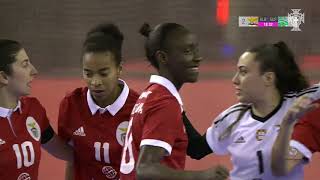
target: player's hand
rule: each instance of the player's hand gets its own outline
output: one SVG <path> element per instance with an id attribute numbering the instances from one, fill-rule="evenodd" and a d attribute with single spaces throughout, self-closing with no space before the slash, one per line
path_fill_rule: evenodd
<path id="1" fill-rule="evenodd" d="M 312 103 L 313 101 L 314 100 L 307 95 L 304 95 L 295 100 L 294 102 L 288 111 L 285 117 L 285 119 L 289 124 L 293 124 L 299 119 L 306 113 L 313 110 L 318 107 L 319 107 L 319 104 Z"/>
<path id="2" fill-rule="evenodd" d="M 229 174 L 229 170 L 223 166 L 218 165 L 218 166 L 213 167 L 209 169 L 205 172 L 208 178 L 206 179 L 211 180 L 224 180 L 228 178 Z"/>

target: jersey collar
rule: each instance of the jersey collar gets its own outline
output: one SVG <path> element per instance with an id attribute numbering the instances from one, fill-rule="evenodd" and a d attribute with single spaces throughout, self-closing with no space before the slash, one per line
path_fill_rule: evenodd
<path id="1" fill-rule="evenodd" d="M 163 86 L 176 98 L 179 103 L 182 109 L 183 103 L 181 97 L 179 94 L 178 90 L 176 88 L 171 81 L 164 77 L 157 75 L 152 75 L 150 79 L 150 83 L 155 83 Z"/>
<path id="2" fill-rule="evenodd" d="M 113 116 L 115 116 L 116 113 L 120 111 L 120 110 L 124 105 L 128 97 L 129 93 L 129 88 L 125 82 L 125 81 L 122 80 L 120 79 L 117 81 L 121 84 L 123 84 L 123 89 L 121 93 L 114 103 L 103 108 L 97 105 L 94 101 L 91 96 L 90 90 L 88 88 L 87 95 L 87 99 L 88 105 L 92 115 L 94 115 L 99 109 L 99 111 L 101 114 L 107 111 Z"/>
<path id="3" fill-rule="evenodd" d="M 7 118 L 11 116 L 13 112 L 17 111 L 18 109 L 20 113 L 22 113 L 21 108 L 21 103 L 19 100 L 17 106 L 13 109 L 9 109 L 1 107 L 0 108 L 0 117 L 5 118 Z"/>

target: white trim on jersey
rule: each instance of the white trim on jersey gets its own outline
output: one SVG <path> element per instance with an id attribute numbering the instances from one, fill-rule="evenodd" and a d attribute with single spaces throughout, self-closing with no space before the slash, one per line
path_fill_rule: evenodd
<path id="1" fill-rule="evenodd" d="M 157 75 L 151 75 L 150 80 L 149 82 L 151 83 L 155 83 L 163 86 L 176 98 L 179 103 L 181 107 L 181 112 L 183 112 L 183 103 L 180 95 L 178 91 L 172 82 L 164 77 Z"/>
<path id="2" fill-rule="evenodd" d="M 98 106 L 94 101 L 91 96 L 90 90 L 87 91 L 87 100 L 89 108 L 93 116 L 99 109 L 100 114 L 101 113 L 103 113 L 107 111 L 108 110 L 110 114 L 114 116 L 116 113 L 120 111 L 120 110 L 124 105 L 128 97 L 129 93 L 129 88 L 125 82 L 125 81 L 122 80 L 120 79 L 117 81 L 124 86 L 122 91 L 118 98 L 113 102 L 114 103 L 103 108 Z"/>
<path id="3" fill-rule="evenodd" d="M 290 98 L 299 97 L 306 94 L 310 94 L 308 95 L 311 96 L 312 99 L 317 100 L 315 99 L 320 99 L 320 84 L 314 84 L 314 85 L 308 88 L 302 90 L 297 93 L 288 93 L 284 95 L 285 100 L 286 98 Z"/>
<path id="4" fill-rule="evenodd" d="M 295 148 L 305 156 L 310 162 L 312 155 L 312 153 L 306 146 L 299 142 L 295 140 L 290 140 L 290 146 L 294 147 Z"/>
<path id="5" fill-rule="evenodd" d="M 219 141 L 212 138 L 217 136 L 213 135 L 214 132 L 213 127 L 209 127 L 207 130 L 206 135 L 206 140 L 209 146 L 213 152 L 215 154 L 219 155 L 223 155 L 228 154 L 228 152 L 225 147 L 226 146 L 219 145 L 215 143 Z M 224 148 L 219 148 L 222 147 Z"/>
<path id="6" fill-rule="evenodd" d="M 145 145 L 147 145 L 154 146 L 163 148 L 167 151 L 168 155 L 167 153 L 168 156 L 171 155 L 172 150 L 172 146 L 168 143 L 164 141 L 153 139 L 143 139 L 140 144 L 140 148 L 141 147 Z"/>

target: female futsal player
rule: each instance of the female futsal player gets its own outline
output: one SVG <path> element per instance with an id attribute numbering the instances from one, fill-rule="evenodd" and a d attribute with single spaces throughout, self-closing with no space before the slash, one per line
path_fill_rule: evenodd
<path id="1" fill-rule="evenodd" d="M 157 26 L 153 31 L 147 23 L 141 28 L 141 33 L 148 38 L 145 45 L 147 58 L 151 65 L 157 69 L 159 75 L 152 75 L 150 79 L 150 83 L 140 96 L 132 112 L 123 153 L 120 171 L 121 171 L 121 180 L 148 179 L 168 179 L 177 180 L 200 179 L 213 179 L 218 180 L 227 178 L 228 174 L 227 170 L 222 167 L 213 168 L 203 171 L 183 171 L 185 165 L 186 151 L 188 140 L 184 128 L 182 119 L 183 103 L 179 91 L 182 87 L 184 83 L 192 83 L 197 81 L 199 70 L 199 66 L 202 59 L 199 55 L 198 44 L 197 40 L 194 34 L 181 25 L 174 23 L 164 23 Z"/>
<path id="2" fill-rule="evenodd" d="M 68 163 L 67 173 L 68 179 L 85 180 L 92 180 L 119 179 L 119 172 L 122 148 L 125 138 L 131 111 L 139 95 L 129 88 L 125 81 L 119 79 L 122 68 L 122 61 L 121 52 L 123 36 L 116 25 L 112 24 L 100 24 L 92 29 L 87 35 L 83 45 L 82 58 L 83 78 L 88 87 L 77 88 L 63 99 L 60 106 L 58 126 L 59 128 L 58 134 L 69 143 L 73 145 L 74 153 L 74 163 Z"/>
<path id="3" fill-rule="evenodd" d="M 38 172 L 41 155 L 41 146 L 45 149 L 52 155 L 60 159 L 72 161 L 72 149 L 57 136 L 50 125 L 45 109 L 35 97 L 25 97 L 30 94 L 32 80 L 36 77 L 37 71 L 31 62 L 25 50 L 19 42 L 11 40 L 0 39 L 0 129 L 0 180 L 25 180 L 30 179 L 34 180 L 38 179 Z"/>
<path id="4" fill-rule="evenodd" d="M 218 155 L 230 154 L 233 166 L 230 177 L 233 180 L 284 179 L 288 180 L 303 179 L 303 169 L 301 164 L 293 171 L 284 177 L 278 178 L 273 176 L 271 168 L 271 156 L 272 146 L 279 132 L 281 122 L 285 115 L 296 98 L 304 94 L 312 95 L 319 90 L 319 85 L 311 89 L 302 90 L 308 87 L 308 83 L 300 71 L 295 61 L 292 53 L 284 42 L 280 42 L 275 44 L 263 44 L 250 49 L 243 53 L 239 59 L 237 66 L 237 71 L 232 81 L 235 86 L 236 94 L 240 103 L 232 106 L 220 114 L 214 121 L 213 125 L 209 127 L 206 133 L 202 138 L 192 127 L 185 116 L 185 119 L 190 142 L 188 149 L 188 154 L 192 157 L 199 159 L 212 152 Z"/>

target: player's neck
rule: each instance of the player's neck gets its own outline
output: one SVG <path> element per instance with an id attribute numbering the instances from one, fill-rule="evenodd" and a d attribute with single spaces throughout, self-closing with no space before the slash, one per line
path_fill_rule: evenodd
<path id="1" fill-rule="evenodd" d="M 172 76 L 169 72 L 165 70 L 161 70 L 160 72 L 159 70 L 159 75 L 166 78 L 167 79 L 176 87 L 176 88 L 178 92 L 181 88 L 183 84 L 179 83 L 175 80 L 174 76 Z"/>
<path id="2" fill-rule="evenodd" d="M 253 113 L 257 116 L 261 117 L 265 117 L 269 114 L 274 111 L 281 102 L 281 97 L 279 93 L 279 92 L 275 91 L 277 92 L 268 93 L 260 100 L 254 103 L 253 102 L 252 109 Z"/>
<path id="3" fill-rule="evenodd" d="M 0 88 L 0 107 L 6 108 L 8 109 L 12 109 L 16 107 L 18 103 L 18 100 L 19 98 L 15 96 L 11 93 L 5 88 Z"/>

